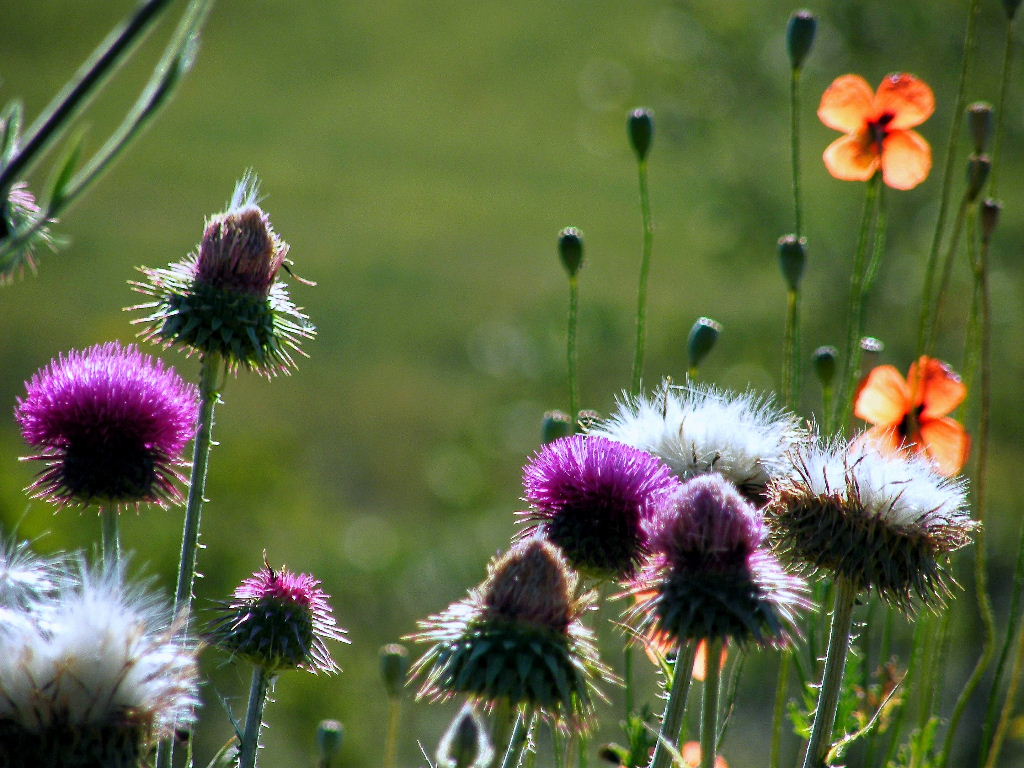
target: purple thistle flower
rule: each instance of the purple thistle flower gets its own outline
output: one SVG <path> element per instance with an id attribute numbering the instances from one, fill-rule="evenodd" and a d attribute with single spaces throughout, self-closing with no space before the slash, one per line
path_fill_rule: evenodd
<path id="1" fill-rule="evenodd" d="M 666 465 L 646 452 L 603 437 L 572 435 L 543 446 L 523 470 L 525 498 L 532 508 L 520 513 L 525 522 L 532 523 L 520 536 L 527 537 L 537 531 L 561 548 L 573 566 L 584 573 L 602 578 L 624 578 L 632 575 L 647 552 L 646 522 L 660 504 L 680 487 L 680 482 Z"/>
<path id="2" fill-rule="evenodd" d="M 122 508 L 147 502 L 164 506 L 182 501 L 179 484 L 185 480 L 176 469 L 187 464 L 179 458 L 182 450 L 195 434 L 199 406 L 197 389 L 164 363 L 140 352 L 134 345 L 123 347 L 116 341 L 58 356 L 26 382 L 27 396 L 18 400 L 15 414 L 27 444 L 41 450 L 41 454 L 27 458 L 47 463 L 30 489 L 34 496 L 61 506 L 94 503 Z"/>
<path id="3" fill-rule="evenodd" d="M 345 630 L 336 625 L 327 593 L 319 587 L 321 582 L 308 573 L 296 574 L 285 569 L 275 571 L 265 562 L 264 567 L 242 582 L 236 589 L 223 614 L 214 621 L 209 631 L 210 639 L 220 647 L 272 672 L 287 669 L 301 668 L 313 673 L 324 672 L 329 674 L 340 671 L 326 646 L 326 640 L 346 642 Z"/>
<path id="4" fill-rule="evenodd" d="M 710 474 L 697 477 L 685 483 L 671 504 L 661 508 L 648 524 L 653 557 L 629 590 L 638 601 L 629 614 L 641 635 L 653 636 L 663 633 L 677 642 L 701 639 L 732 639 L 739 642 L 753 641 L 765 645 L 786 645 L 795 633 L 795 611 L 809 607 L 804 580 L 787 573 L 767 546 L 767 528 L 760 513 L 722 475 Z"/>

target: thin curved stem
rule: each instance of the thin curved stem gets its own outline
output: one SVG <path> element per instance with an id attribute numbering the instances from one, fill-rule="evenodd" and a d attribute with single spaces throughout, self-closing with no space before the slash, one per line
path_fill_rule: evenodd
<path id="1" fill-rule="evenodd" d="M 1001 154 L 1005 114 L 1012 67 L 1013 48 L 1014 19 L 1009 19 L 1006 26 L 1003 61 L 1002 63 L 999 100 L 996 106 L 996 125 L 992 156 L 992 165 L 989 177 L 990 191 L 993 198 L 997 198 L 997 183 L 1000 167 L 999 162 Z"/>
<path id="2" fill-rule="evenodd" d="M 801 69 L 797 68 L 791 69 L 790 90 L 791 146 L 792 189 L 794 198 L 795 234 L 798 239 L 802 236 L 802 213 L 799 165 L 799 148 L 800 144 L 799 137 L 799 85 Z"/>
<path id="3" fill-rule="evenodd" d="M 853 583 L 841 575 L 836 580 L 835 600 L 825 664 L 812 730 L 802 768 L 825 768 L 827 755 L 831 747 L 831 742 L 842 685 L 846 661 L 850 645 L 853 614 L 857 590 Z"/>
<path id="4" fill-rule="evenodd" d="M 578 378 L 577 369 L 578 365 L 577 352 L 578 283 L 578 278 L 575 274 L 569 277 L 570 294 L 567 336 L 567 358 L 570 413 L 570 423 L 575 431 L 579 410 L 578 397 Z"/>
<path id="5" fill-rule="evenodd" d="M 238 768 L 254 768 L 256 764 L 260 733 L 267 694 L 271 678 L 270 674 L 261 666 L 255 666 L 253 673 L 244 729 L 240 739 Z"/>
<path id="6" fill-rule="evenodd" d="M 402 711 L 401 698 L 395 697 L 389 699 L 388 708 L 388 722 L 386 734 L 385 751 L 383 764 L 384 768 L 397 768 L 397 753 Z"/>
<path id="7" fill-rule="evenodd" d="M 643 243 L 640 276 L 639 281 L 636 320 L 636 334 L 635 353 L 631 384 L 631 392 L 636 393 L 640 391 L 645 352 L 647 288 L 653 242 L 653 224 L 649 197 L 647 164 L 646 160 L 639 160 L 638 165 L 638 174 L 640 201 L 643 230 Z"/>
<path id="8" fill-rule="evenodd" d="M 687 642 L 679 648 L 673 667 L 672 684 L 663 714 L 662 723 L 650 768 L 667 768 L 672 762 L 671 748 L 678 749 L 683 719 L 696 651 L 696 642 Z"/>
<path id="9" fill-rule="evenodd" d="M 798 289 L 787 291 L 787 312 L 783 354 L 783 401 L 787 408 L 793 411 L 797 410 L 799 402 L 799 389 L 801 364 L 799 349 L 799 314 L 800 294 Z"/>

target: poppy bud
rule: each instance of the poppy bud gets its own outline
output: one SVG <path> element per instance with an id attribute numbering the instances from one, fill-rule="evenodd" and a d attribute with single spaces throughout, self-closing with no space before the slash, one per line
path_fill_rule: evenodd
<path id="1" fill-rule="evenodd" d="M 991 167 L 991 159 L 986 155 L 972 155 L 969 159 L 967 179 L 967 188 L 966 193 L 967 199 L 971 202 L 975 201 L 983 188 L 988 177 Z"/>
<path id="2" fill-rule="evenodd" d="M 798 290 L 806 262 L 806 239 L 791 235 L 786 235 L 778 240 L 778 251 L 780 268 L 790 290 L 794 291 Z"/>
<path id="3" fill-rule="evenodd" d="M 541 442 L 546 444 L 558 439 L 572 434 L 573 428 L 571 417 L 563 411 L 553 410 L 544 414 L 542 425 Z"/>
<path id="4" fill-rule="evenodd" d="M 628 131 L 631 145 L 637 157 L 638 161 L 643 162 L 646 158 L 652 141 L 654 128 L 653 111 L 643 107 L 632 110 L 628 119 Z"/>
<path id="5" fill-rule="evenodd" d="M 968 107 L 968 122 L 974 144 L 974 152 L 979 155 L 986 151 L 989 139 L 992 134 L 994 119 L 992 106 L 985 102 L 975 102 Z"/>
<path id="6" fill-rule="evenodd" d="M 383 646 L 380 651 L 380 667 L 382 678 L 387 696 L 391 699 L 396 699 L 401 695 L 409 665 L 408 651 L 402 644 L 392 643 Z"/>
<path id="7" fill-rule="evenodd" d="M 835 376 L 837 365 L 838 350 L 834 346 L 828 345 L 817 347 L 813 354 L 813 366 L 820 383 L 825 387 L 830 386 Z"/>
<path id="8" fill-rule="evenodd" d="M 446 768 L 485 768 L 492 761 L 494 753 L 486 730 L 472 705 L 467 702 L 456 716 L 442 738 L 437 751 L 437 765 Z"/>
<path id="9" fill-rule="evenodd" d="M 574 227 L 566 227 L 560 232 L 558 242 L 559 254 L 563 265 L 570 277 L 574 277 L 582 267 L 583 261 L 583 241 L 582 232 Z"/>
<path id="10" fill-rule="evenodd" d="M 1003 0 L 1003 6 L 1009 20 L 1013 20 L 1021 4 L 1021 0 Z"/>
<path id="11" fill-rule="evenodd" d="M 327 768 L 340 751 L 344 735 L 344 728 L 341 722 L 329 719 L 325 719 L 318 724 L 316 737 L 320 758 L 320 765 Z"/>
<path id="12" fill-rule="evenodd" d="M 688 339 L 689 369 L 696 369 L 714 346 L 723 328 L 721 324 L 708 317 L 699 317 L 692 327 Z"/>
<path id="13" fill-rule="evenodd" d="M 788 52 L 793 70 L 800 70 L 813 45 L 816 29 L 816 19 L 810 11 L 805 9 L 796 11 L 792 14 L 789 20 L 786 39 Z"/>
<path id="14" fill-rule="evenodd" d="M 999 201 L 988 197 L 982 204 L 981 211 L 982 236 L 985 243 L 989 242 L 994 231 L 998 223 L 1002 205 Z"/>

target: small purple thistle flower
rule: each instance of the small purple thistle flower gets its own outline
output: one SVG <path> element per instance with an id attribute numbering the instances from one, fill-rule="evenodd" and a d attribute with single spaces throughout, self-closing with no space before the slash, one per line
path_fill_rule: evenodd
<path id="1" fill-rule="evenodd" d="M 235 590 L 223 614 L 214 621 L 209 631 L 210 639 L 224 649 L 272 672 L 288 669 L 301 668 L 316 674 L 320 672 L 330 674 L 340 671 L 326 646 L 326 640 L 346 642 L 345 630 L 336 625 L 327 593 L 319 587 L 321 582 L 310 574 L 297 574 L 283 568 L 275 572 L 266 562 L 263 567 L 241 583 Z"/>
<path id="2" fill-rule="evenodd" d="M 787 573 L 767 546 L 767 528 L 760 513 L 722 475 L 710 474 L 696 477 L 684 484 L 672 503 L 659 509 L 649 523 L 650 545 L 653 557 L 629 590 L 639 601 L 629 614 L 642 636 L 663 632 L 678 642 L 708 638 L 782 646 L 790 642 L 795 632 L 795 611 L 809 607 L 804 580 Z"/>
<path id="3" fill-rule="evenodd" d="M 680 481 L 664 463 L 646 452 L 603 437 L 574 435 L 557 440 L 542 447 L 523 470 L 525 498 L 532 508 L 519 513 L 525 522 L 532 523 L 520 536 L 527 537 L 539 532 L 562 549 L 573 566 L 584 573 L 601 578 L 624 578 L 632 575 L 647 552 L 646 523 L 659 505 L 680 487 Z"/>
<path id="4" fill-rule="evenodd" d="M 195 434 L 199 406 L 197 389 L 164 363 L 140 352 L 134 345 L 123 347 L 117 341 L 59 355 L 26 382 L 27 396 L 19 401 L 14 413 L 27 443 L 42 452 L 28 459 L 46 462 L 46 466 L 29 489 L 33 495 L 60 506 L 94 503 L 122 508 L 147 502 L 163 506 L 183 500 L 179 484 L 185 481 L 176 468 L 186 465 L 179 454 Z"/>

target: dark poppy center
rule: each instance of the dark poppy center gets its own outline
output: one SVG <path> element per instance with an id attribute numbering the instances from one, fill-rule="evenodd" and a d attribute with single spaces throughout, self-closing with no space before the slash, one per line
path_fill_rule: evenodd
<path id="1" fill-rule="evenodd" d="M 898 432 L 902 442 L 908 442 L 912 441 L 913 436 L 918 433 L 920 425 L 920 416 L 924 409 L 923 404 L 907 412 L 898 427 Z"/>
<path id="2" fill-rule="evenodd" d="M 878 146 L 880 149 L 889 132 L 888 126 L 895 116 L 893 113 L 886 112 L 874 120 L 868 121 L 868 128 L 872 143 Z"/>
<path id="3" fill-rule="evenodd" d="M 156 455 L 135 436 L 120 435 L 116 436 L 87 434 L 79 436 L 70 442 L 64 452 L 62 464 L 62 482 L 68 492 L 79 500 L 86 501 L 95 500 L 100 501 L 127 502 L 147 500 L 152 496 L 157 480 Z"/>

